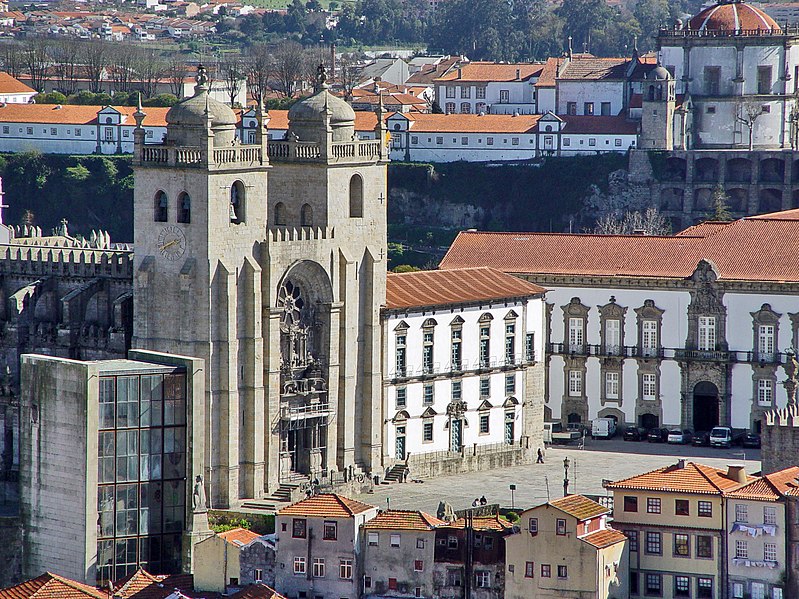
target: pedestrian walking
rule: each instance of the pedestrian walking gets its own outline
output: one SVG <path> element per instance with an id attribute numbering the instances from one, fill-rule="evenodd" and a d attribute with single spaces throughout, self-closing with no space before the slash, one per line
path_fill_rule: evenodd
<path id="1" fill-rule="evenodd" d="M 543 464 L 544 462 L 544 456 L 542 448 L 539 447 L 537 453 L 537 458 L 536 463 L 540 463 Z"/>

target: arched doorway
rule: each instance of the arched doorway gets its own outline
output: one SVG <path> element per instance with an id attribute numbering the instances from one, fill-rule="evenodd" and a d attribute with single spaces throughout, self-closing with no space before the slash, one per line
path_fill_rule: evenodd
<path id="1" fill-rule="evenodd" d="M 659 427 L 659 419 L 657 415 L 649 413 L 645 414 L 641 414 L 639 417 L 639 427 L 649 430 L 650 429 L 654 429 Z"/>
<path id="2" fill-rule="evenodd" d="M 694 431 L 709 431 L 714 427 L 719 426 L 719 397 L 718 388 L 712 383 L 707 381 L 703 381 L 696 384 L 693 391 L 693 427 Z"/>

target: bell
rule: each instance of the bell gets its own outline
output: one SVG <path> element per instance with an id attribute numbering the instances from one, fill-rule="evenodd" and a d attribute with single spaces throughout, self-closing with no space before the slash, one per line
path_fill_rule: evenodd
<path id="1" fill-rule="evenodd" d="M 233 221 L 237 220 L 237 216 L 235 207 L 231 202 L 229 205 L 229 217 L 231 221 Z"/>

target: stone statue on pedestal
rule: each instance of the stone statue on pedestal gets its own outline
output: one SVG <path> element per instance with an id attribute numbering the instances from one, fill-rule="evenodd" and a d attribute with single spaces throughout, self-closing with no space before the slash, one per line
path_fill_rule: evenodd
<path id="1" fill-rule="evenodd" d="M 799 362 L 796 357 L 796 353 L 793 348 L 789 348 L 786 352 L 786 363 L 784 367 L 786 374 L 788 378 L 782 383 L 786 390 L 787 396 L 787 406 L 796 405 L 796 399 L 797 387 L 799 387 L 799 380 L 796 378 L 799 373 Z"/>
<path id="2" fill-rule="evenodd" d="M 207 512 L 206 500 L 206 496 L 204 487 L 204 483 L 202 475 L 196 475 L 192 501 L 194 513 L 203 513 Z"/>

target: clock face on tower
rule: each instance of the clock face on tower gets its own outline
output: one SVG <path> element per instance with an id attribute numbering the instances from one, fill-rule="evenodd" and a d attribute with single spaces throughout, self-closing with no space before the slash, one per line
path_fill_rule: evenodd
<path id="1" fill-rule="evenodd" d="M 158 241 L 158 250 L 162 256 L 169 260 L 173 261 L 178 259 L 184 254 L 186 247 L 186 239 L 182 230 L 174 225 L 169 225 L 160 230 Z"/>

